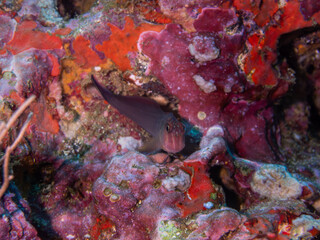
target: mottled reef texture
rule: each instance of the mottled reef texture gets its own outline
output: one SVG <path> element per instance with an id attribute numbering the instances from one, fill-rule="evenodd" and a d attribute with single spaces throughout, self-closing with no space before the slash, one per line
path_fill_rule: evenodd
<path id="1" fill-rule="evenodd" d="M 6 122 L 28 97 L 34 95 L 36 99 L 13 124 L 7 135 L 0 137 L 0 157 L 16 138 L 29 113 L 34 112 L 20 145 L 10 154 L 9 174 L 15 176 L 0 201 L 0 239 L 86 239 L 161 240 L 270 239 L 274 240 L 319 238 L 320 228 L 320 5 L 317 0 L 176 0 L 129 1 L 123 0 L 78 1 L 6 0 L 0 3 L 0 122 Z M 153 142 L 152 136 L 137 124 L 120 113 L 103 99 L 91 81 L 91 74 L 103 85 L 116 94 L 128 96 L 142 96 L 155 100 L 164 111 L 171 112 L 183 123 L 185 130 L 185 147 L 179 154 L 142 151 Z M 1 158 L 1 171 L 6 166 Z M 143 109 L 136 114 L 147 114 Z"/>

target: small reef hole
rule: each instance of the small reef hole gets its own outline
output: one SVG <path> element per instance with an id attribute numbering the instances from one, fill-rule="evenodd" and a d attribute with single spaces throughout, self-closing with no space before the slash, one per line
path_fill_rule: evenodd
<path id="1" fill-rule="evenodd" d="M 210 177 L 214 183 L 215 183 L 221 186 L 224 192 L 225 196 L 226 205 L 231 208 L 235 209 L 238 211 L 240 210 L 241 202 L 241 200 L 237 193 L 232 189 L 234 185 L 235 184 L 233 179 L 231 178 L 230 174 L 227 169 L 222 166 L 213 166 L 210 170 Z"/>
<path id="2" fill-rule="evenodd" d="M 64 19 L 69 20 L 67 19 L 73 18 L 79 15 L 81 15 L 89 11 L 95 2 L 95 0 L 57 0 L 56 4 L 59 13 Z"/>

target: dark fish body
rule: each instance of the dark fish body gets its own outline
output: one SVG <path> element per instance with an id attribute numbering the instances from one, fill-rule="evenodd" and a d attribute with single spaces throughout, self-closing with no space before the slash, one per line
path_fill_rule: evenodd
<path id="1" fill-rule="evenodd" d="M 92 80 L 93 82 L 104 98 L 109 104 L 115 108 L 122 114 L 134 121 L 152 135 L 155 139 L 156 148 L 161 148 L 167 152 L 174 153 L 181 151 L 184 147 L 184 129 L 182 124 L 176 119 L 172 113 L 167 113 L 162 110 L 158 104 L 158 103 L 151 99 L 145 97 L 135 96 L 123 96 L 114 94 L 98 82 L 92 74 Z"/>

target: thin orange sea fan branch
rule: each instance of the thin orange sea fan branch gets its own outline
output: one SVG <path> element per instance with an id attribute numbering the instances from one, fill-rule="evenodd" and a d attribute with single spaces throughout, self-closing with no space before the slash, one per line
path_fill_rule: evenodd
<path id="1" fill-rule="evenodd" d="M 0 162 L 4 161 L 3 164 L 3 181 L 2 185 L 0 189 L 0 199 L 4 194 L 9 185 L 9 181 L 13 179 L 13 175 L 9 175 L 9 166 L 10 156 L 11 152 L 15 149 L 23 137 L 24 134 L 30 121 L 33 114 L 34 113 L 30 112 L 27 119 L 24 123 L 17 137 L 13 143 L 13 144 L 7 147 L 6 150 L 5 154 L 1 160 L 0 161 Z M 0 125 L 0 143 L 2 143 L 2 141 L 5 135 L 12 126 L 17 119 L 32 102 L 35 98 L 35 96 L 31 96 L 16 110 L 9 120 L 7 124 L 6 124 L 2 122 Z"/>
<path id="2" fill-rule="evenodd" d="M 1 144 L 3 139 L 5 135 L 12 126 L 14 123 L 18 118 L 30 104 L 34 101 L 36 97 L 33 95 L 27 99 L 14 113 L 9 120 L 7 124 L 2 123 L 2 124 L 0 127 L 1 132 L 0 133 L 0 144 Z"/>
<path id="3" fill-rule="evenodd" d="M 0 125 L 0 134 L 5 127 L 7 125 L 3 122 L 1 122 Z"/>

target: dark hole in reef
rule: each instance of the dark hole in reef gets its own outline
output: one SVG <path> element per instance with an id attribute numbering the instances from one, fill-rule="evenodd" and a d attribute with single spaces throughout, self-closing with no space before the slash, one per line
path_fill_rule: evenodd
<path id="1" fill-rule="evenodd" d="M 44 207 L 39 200 L 40 193 L 44 193 L 46 191 L 45 186 L 47 186 L 53 181 L 53 177 L 54 169 L 52 165 L 48 163 L 41 164 L 41 163 L 34 164 L 30 161 L 26 161 L 26 159 L 22 159 L 20 164 L 13 167 L 14 177 L 14 182 L 18 188 L 22 195 L 28 202 L 31 209 L 31 213 L 29 217 L 29 220 L 36 229 L 38 233 L 38 235 L 41 239 L 56 240 L 61 239 L 52 227 L 50 217 L 45 210 Z"/>
<path id="2" fill-rule="evenodd" d="M 281 35 L 278 41 L 278 59 L 277 64 L 281 63 L 284 59 L 295 72 L 296 82 L 289 90 L 285 97 L 284 96 L 276 107 L 275 105 L 275 111 L 278 118 L 283 120 L 284 114 L 284 110 L 293 104 L 299 102 L 306 102 L 310 107 L 310 113 L 308 130 L 312 136 L 319 138 L 318 134 L 320 131 L 320 120 L 319 109 L 316 107 L 314 99 L 314 92 L 315 90 L 314 81 L 312 81 L 312 74 L 316 71 L 320 71 L 320 66 L 319 61 L 313 60 L 314 58 L 313 52 L 320 49 L 320 40 L 318 40 L 320 35 L 320 25 L 315 25 L 317 26 L 303 28 L 292 32 Z"/>
<path id="3" fill-rule="evenodd" d="M 237 193 L 232 189 L 231 189 L 234 184 L 233 179 L 229 174 L 230 174 L 228 170 L 222 166 L 213 166 L 210 170 L 210 177 L 214 183 L 220 185 L 223 189 L 225 196 L 226 205 L 231 208 L 235 209 L 239 211 L 240 210 L 241 200 Z"/>
<path id="4" fill-rule="evenodd" d="M 312 74 L 315 69 L 315 67 L 311 64 L 307 66 L 306 70 L 308 74 Z"/>
<path id="5" fill-rule="evenodd" d="M 68 19 L 76 17 L 78 15 L 84 14 L 85 13 L 89 11 L 95 2 L 95 0 L 57 0 L 56 5 L 57 3 L 57 8 L 59 13 L 64 19 Z"/>
<path id="6" fill-rule="evenodd" d="M 319 38 L 320 34 L 320 25 L 315 25 L 317 26 L 303 28 L 281 35 L 278 40 L 278 47 L 277 45 L 278 53 L 278 63 L 285 59 L 291 68 L 297 73 L 302 75 L 309 71 L 313 71 L 312 56 L 313 52 L 320 49 L 320 40 L 318 41 L 314 40 Z"/>

